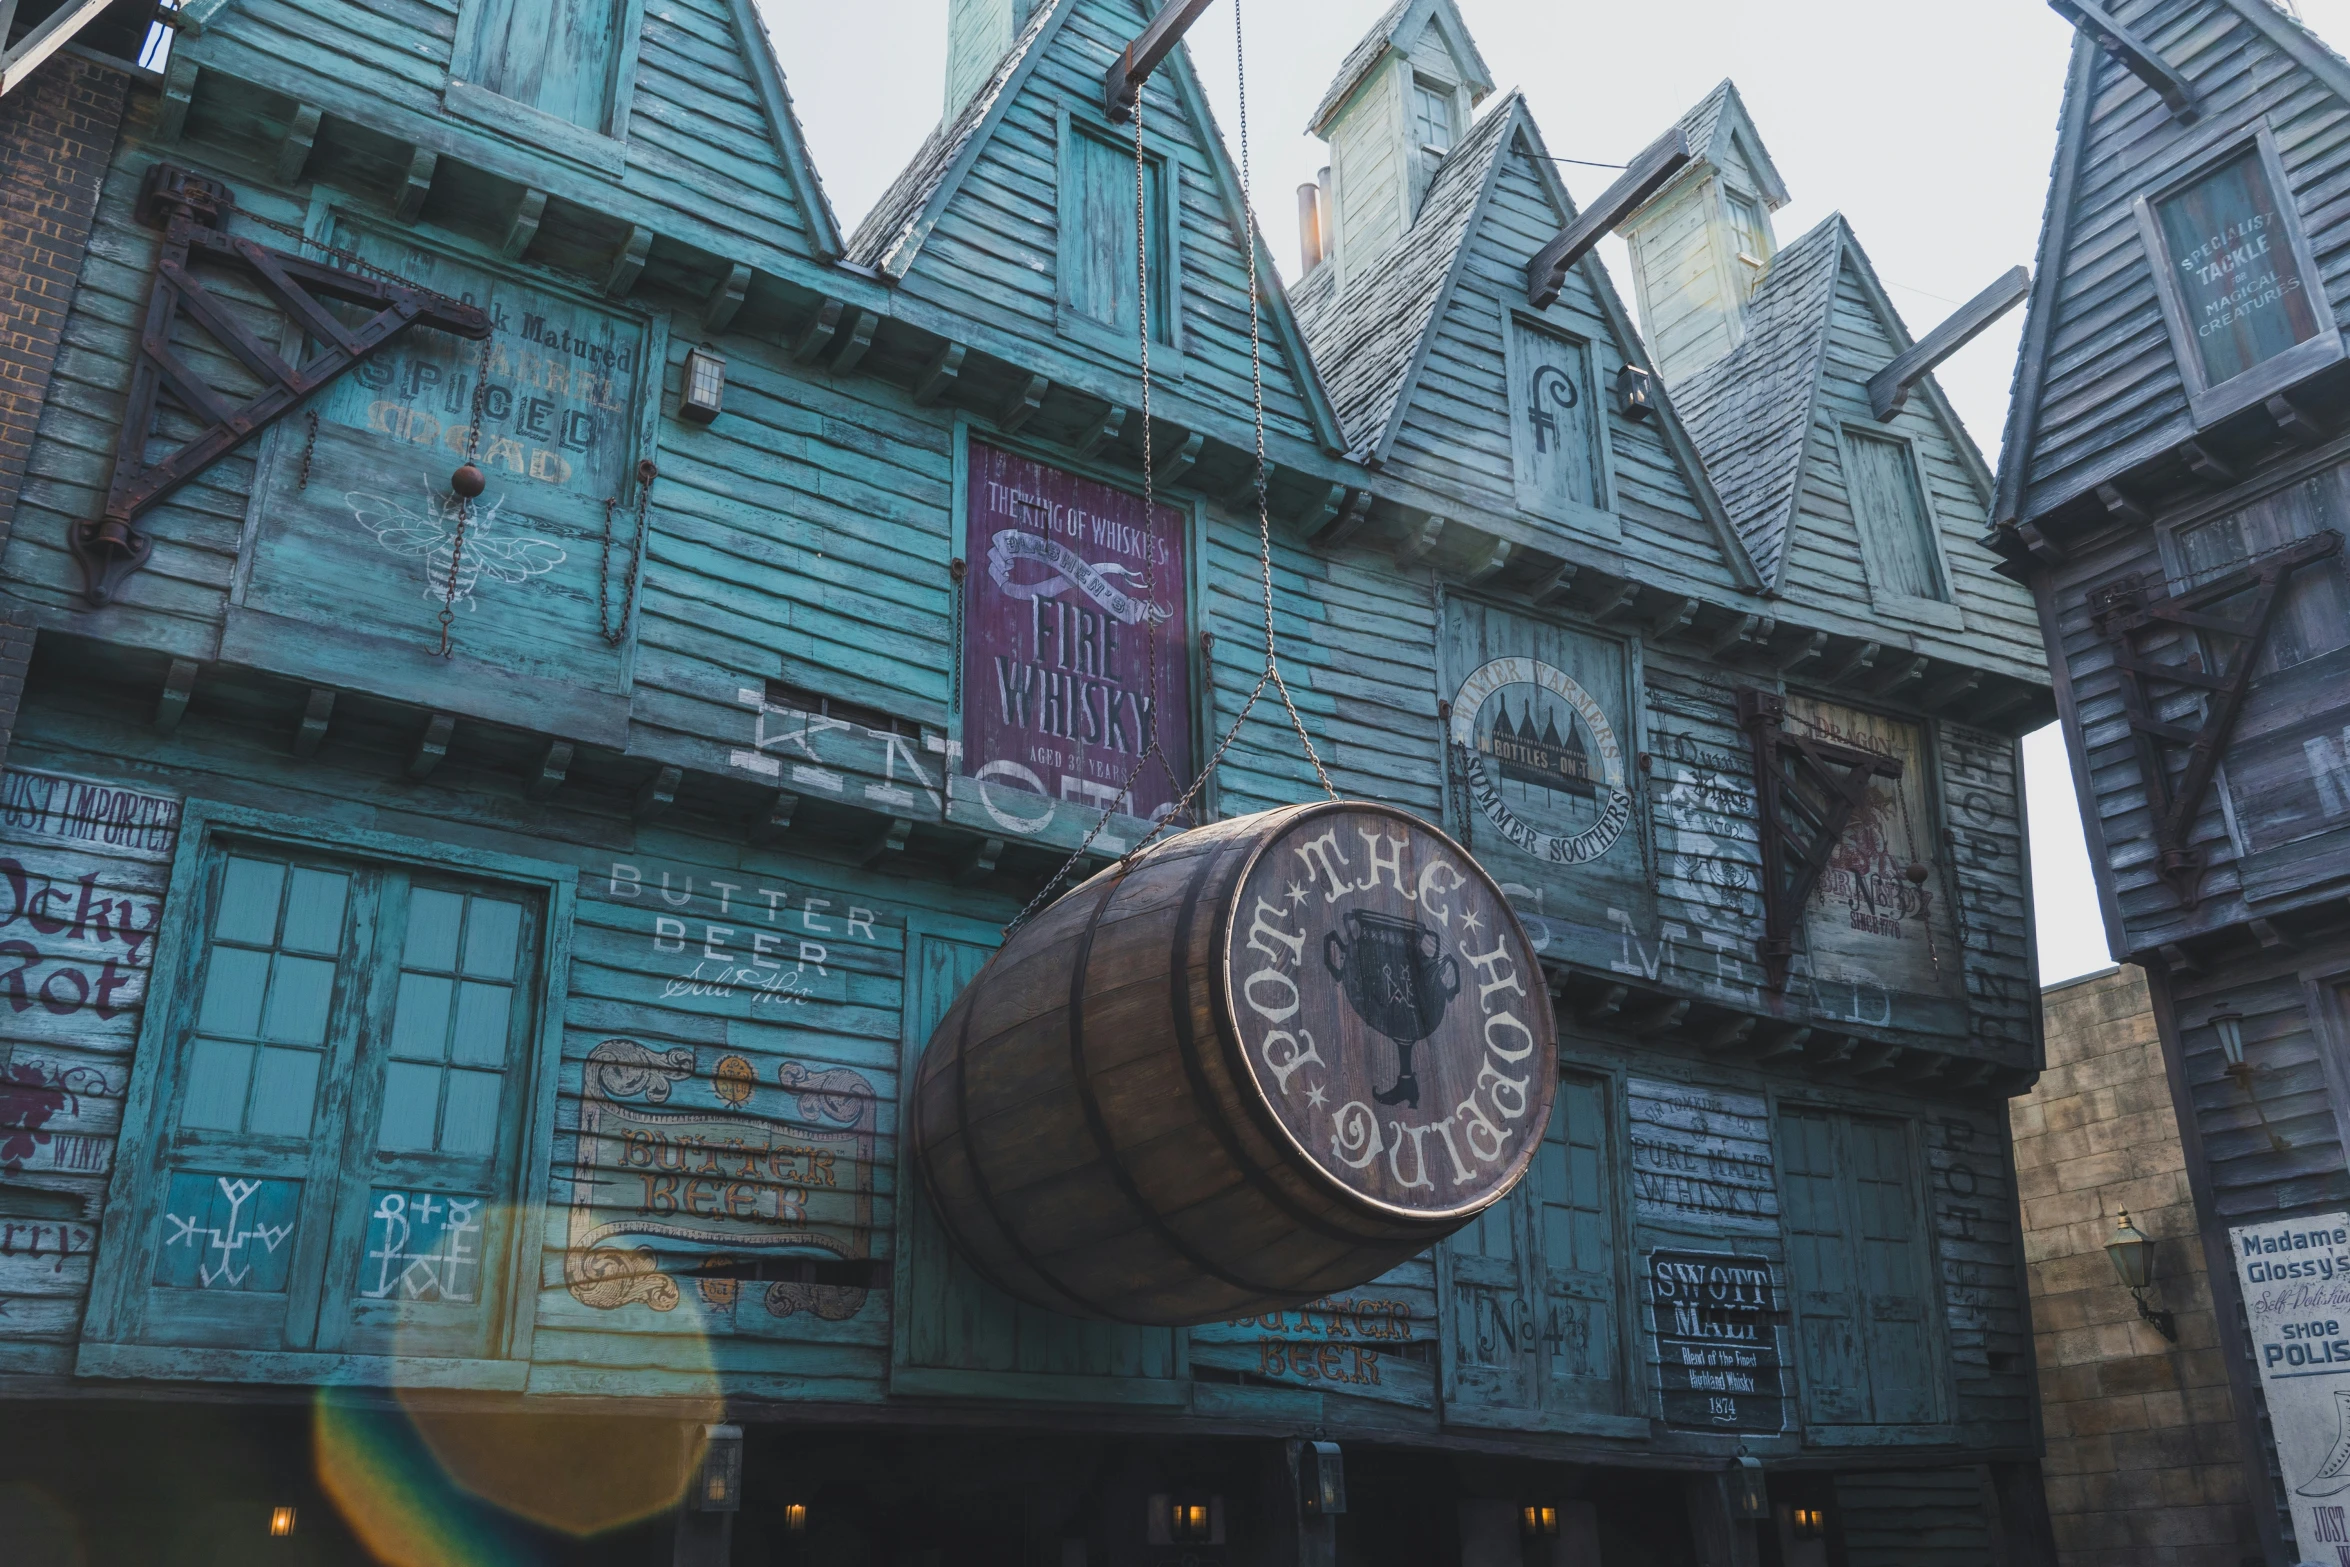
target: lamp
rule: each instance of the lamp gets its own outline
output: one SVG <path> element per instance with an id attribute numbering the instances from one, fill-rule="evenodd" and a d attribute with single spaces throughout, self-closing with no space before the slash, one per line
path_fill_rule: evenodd
<path id="1" fill-rule="evenodd" d="M 1211 1544 L 1214 1535 L 1213 1520 L 1215 1510 L 1212 1498 L 1196 1494 L 1174 1496 L 1170 1503 L 1169 1532 L 1170 1543 L 1179 1544 Z"/>
<path id="2" fill-rule="evenodd" d="M 1826 1527 L 1824 1510 L 1816 1507 L 1798 1507 L 1789 1508 L 1789 1533 L 1794 1540 L 1804 1542 L 1818 1541 L 1825 1539 Z"/>
<path id="3" fill-rule="evenodd" d="M 1557 1506 L 1529 1504 L 1521 1508 L 1521 1535 L 1528 1540 L 1555 1538 L 1560 1530 Z"/>
<path id="4" fill-rule="evenodd" d="M 690 1511 L 731 1514 L 740 1510 L 743 1435 L 741 1427 L 729 1424 L 704 1426 L 704 1451 L 688 1500 Z"/>
<path id="5" fill-rule="evenodd" d="M 272 1508 L 269 1523 L 269 1535 L 274 1538 L 291 1537 L 295 1532 L 297 1512 L 295 1507 L 288 1505 L 279 1505 Z"/>
<path id="6" fill-rule="evenodd" d="M 807 1526 L 809 1509 L 805 1503 L 789 1503 L 782 1510 L 784 1527 L 787 1532 L 794 1534 L 805 1533 Z"/>
<path id="7" fill-rule="evenodd" d="M 2243 1030 L 2243 1014 L 2232 1007 L 2224 1006 L 2212 1013 L 2209 1021 L 2218 1036 L 2230 1073 L 2245 1069 Z"/>
<path id="8" fill-rule="evenodd" d="M 1768 1519 L 1770 1511 L 1763 1469 L 1761 1461 L 1742 1452 L 1731 1463 L 1730 1485 L 1733 1516 L 1743 1520 Z"/>
<path id="9" fill-rule="evenodd" d="M 2130 1292 L 2140 1315 L 2168 1341 L 2177 1342 L 2175 1314 L 2148 1307 L 2143 1293 L 2153 1282 L 2153 1247 L 2148 1238 L 2133 1225 L 2126 1210 L 2121 1211 L 2119 1226 L 2104 1248 L 2119 1280 Z"/>
<path id="10" fill-rule="evenodd" d="M 1324 1441 L 1308 1441 L 1300 1444 L 1298 1455 L 1298 1470 L 1302 1511 L 1309 1517 L 1339 1516 L 1347 1512 L 1347 1502 L 1342 1454 L 1338 1444 Z"/>
<path id="11" fill-rule="evenodd" d="M 725 382 L 726 361 L 722 356 L 708 346 L 698 346 L 690 350 L 686 359 L 678 414 L 681 419 L 703 424 L 711 423 L 722 410 Z"/>
<path id="12" fill-rule="evenodd" d="M 1618 411 L 1635 422 L 1644 421 L 1653 416 L 1655 409 L 1652 374 L 1643 368 L 1627 362 L 1615 377 L 1614 387 Z"/>

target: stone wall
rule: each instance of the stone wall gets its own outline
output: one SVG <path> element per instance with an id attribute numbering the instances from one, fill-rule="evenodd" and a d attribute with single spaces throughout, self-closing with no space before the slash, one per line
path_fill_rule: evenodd
<path id="1" fill-rule="evenodd" d="M 2149 996 L 2139 969 L 2123 967 L 2045 991 L 2047 1069 L 2032 1094 L 2012 1102 L 2012 1118 L 2047 1446 L 2046 1486 L 2062 1567 L 2234 1567 L 2259 1555 L 2258 1537 L 2243 1492 L 2235 1419 L 2210 1301 L 2180 1140 Z M 2138 1228 L 2158 1244 L 2150 1305 L 2177 1315 L 2175 1345 L 2142 1320 L 2103 1250 L 2125 1207 Z"/>

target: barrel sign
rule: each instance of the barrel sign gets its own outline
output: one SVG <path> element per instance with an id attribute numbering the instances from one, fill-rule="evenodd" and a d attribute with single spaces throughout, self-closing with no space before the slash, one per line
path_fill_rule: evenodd
<path id="1" fill-rule="evenodd" d="M 1227 1010 L 1251 1073 L 1284 1132 L 1322 1171 L 1376 1207 L 1427 1217 L 1470 1214 L 1509 1192 L 1541 1144 L 1556 1087 L 1555 1026 L 1536 956 L 1505 897 L 1467 852 L 1413 817 L 1375 806 L 1342 804 L 1299 816 L 1258 847 L 1232 902 L 1223 949 Z"/>

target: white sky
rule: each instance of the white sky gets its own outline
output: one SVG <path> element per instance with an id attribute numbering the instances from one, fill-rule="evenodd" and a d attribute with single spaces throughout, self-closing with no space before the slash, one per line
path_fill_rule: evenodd
<path id="1" fill-rule="evenodd" d="M 1841 209 L 1917 336 L 2014 264 L 2033 262 L 2071 33 L 2042 0 L 1645 0 L 1613 5 L 1580 0 L 1456 0 L 1501 91 L 1523 88 L 1554 157 L 1623 163 L 1726 76 L 1735 78 L 1793 198 L 1773 219 L 1782 245 Z M 760 0 L 820 171 L 845 229 L 854 227 L 938 119 L 943 93 L 947 0 Z M 1249 143 L 1260 222 L 1286 275 L 1297 266 L 1294 190 L 1325 162 L 1323 147 L 1301 131 L 1345 52 L 1386 8 L 1389 0 L 1240 0 L 1247 28 Z M 2062 745 L 2052 727 L 2026 744 L 2042 979 L 2050 984 L 2109 964 Z M 2022 315 L 2019 309 L 1940 370 L 1940 383 L 1995 464 Z M 1240 150 L 1232 3 L 1225 0 L 1194 25 L 1189 44 L 1228 141 Z M 2299 0 L 2299 12 L 2330 40 L 2350 39 L 2350 0 Z M 1615 178 L 1609 170 L 1564 166 L 1568 189 L 1586 202 Z M 1627 302 L 1634 296 L 1620 241 L 1602 251 Z"/>

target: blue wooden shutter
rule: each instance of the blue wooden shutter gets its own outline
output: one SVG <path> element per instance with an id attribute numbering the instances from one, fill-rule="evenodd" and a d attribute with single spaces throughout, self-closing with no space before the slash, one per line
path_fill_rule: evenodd
<path id="1" fill-rule="evenodd" d="M 613 71 L 622 51 L 618 32 L 632 12 L 627 0 L 477 0 L 471 74 L 474 84 L 599 134 L 612 134 Z"/>
<path id="2" fill-rule="evenodd" d="M 1520 504 L 1545 516 L 1561 516 L 1561 506 L 1599 507 L 1605 505 L 1599 482 L 1599 452 L 1588 344 L 1514 316 L 1509 321 L 1509 366 L 1514 472 Z"/>
<path id="3" fill-rule="evenodd" d="M 1921 1423 L 1935 1419 L 1938 1373 L 1929 1321 L 1928 1271 L 1919 1195 L 1913 1178 L 1907 1128 L 1898 1122 L 1853 1118 L 1845 1121 L 1861 1297 L 1866 1314 L 1867 1372 L 1874 1419 L 1880 1423 Z"/>
<path id="4" fill-rule="evenodd" d="M 1866 1370 L 1855 1309 L 1858 1275 L 1842 1203 L 1832 1120 L 1822 1115 L 1791 1113 L 1782 1118 L 1780 1141 L 1785 1235 L 1797 1315 L 1805 1415 L 1810 1423 L 1854 1423 L 1867 1421 Z"/>
<path id="5" fill-rule="evenodd" d="M 1608 1085 L 1604 1080 L 1569 1075 L 1562 1078 L 1551 1123 L 1537 1167 L 1536 1227 L 1546 1285 L 1542 1333 L 1547 1381 L 1544 1404 L 1550 1409 L 1615 1413 L 1620 1403 L 1618 1236 L 1614 1210 Z"/>
<path id="6" fill-rule="evenodd" d="M 1934 538 L 1931 514 L 1922 489 L 1913 452 L 1907 442 L 1850 429 L 1846 445 L 1853 467 L 1848 484 L 1857 521 L 1874 543 L 1873 558 L 1881 573 L 1878 591 L 1913 598 L 1947 600 L 1948 595 Z"/>
<path id="7" fill-rule="evenodd" d="M 1780 1141 L 1784 1219 L 1797 1316 L 1806 1419 L 1812 1424 L 1913 1424 L 1937 1419 L 1939 1374 L 1931 1324 L 1930 1267 L 1919 1187 L 1912 1165 L 1907 1127 L 1899 1122 L 1818 1112 L 1791 1112 L 1782 1117 Z"/>
<path id="8" fill-rule="evenodd" d="M 1526 1257 L 1529 1242 L 1526 1185 L 1522 1182 L 1509 1196 L 1487 1208 L 1446 1243 L 1445 1417 L 1454 1423 L 1519 1425 L 1528 1423 L 1540 1405 L 1533 1364 L 1539 1338 L 1533 1307 L 1533 1276 Z"/>
<path id="9" fill-rule="evenodd" d="M 1138 336 L 1135 154 L 1132 146 L 1073 124 L 1065 141 L 1068 156 L 1059 251 L 1063 308 L 1080 323 L 1109 333 L 1121 343 L 1132 344 Z M 1175 324 L 1168 303 L 1177 297 L 1166 240 L 1168 179 L 1165 161 L 1154 153 L 1145 157 L 1143 180 L 1154 343 L 1173 343 Z"/>

